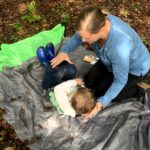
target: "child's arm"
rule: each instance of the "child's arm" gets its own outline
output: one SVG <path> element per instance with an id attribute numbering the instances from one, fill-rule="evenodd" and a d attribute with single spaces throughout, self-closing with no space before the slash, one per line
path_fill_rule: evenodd
<path id="1" fill-rule="evenodd" d="M 74 79 L 77 83 L 77 85 L 82 85 L 80 86 L 84 85 L 83 80 L 80 78 L 76 78 Z"/>
<path id="2" fill-rule="evenodd" d="M 60 107 L 64 113 L 65 115 L 69 115 L 73 117 L 75 117 L 75 113 L 76 114 L 74 109 L 72 107 L 69 101 L 69 98 L 67 94 L 69 93 L 70 89 L 71 89 L 77 86 L 77 81 L 75 80 L 69 80 L 67 81 L 66 81 L 58 85 L 54 88 L 54 93 L 57 101 Z"/>

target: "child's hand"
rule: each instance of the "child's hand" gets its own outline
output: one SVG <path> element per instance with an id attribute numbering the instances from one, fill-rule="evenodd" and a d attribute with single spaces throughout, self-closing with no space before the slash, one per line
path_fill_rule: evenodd
<path id="1" fill-rule="evenodd" d="M 82 79 L 80 78 L 76 78 L 75 80 L 77 83 L 77 85 L 83 85 L 84 83 Z"/>
<path id="2" fill-rule="evenodd" d="M 90 119 L 96 116 L 98 112 L 102 110 L 103 106 L 100 102 L 97 102 L 95 106 L 92 111 L 88 113 L 83 115 L 85 118 L 89 120 Z"/>

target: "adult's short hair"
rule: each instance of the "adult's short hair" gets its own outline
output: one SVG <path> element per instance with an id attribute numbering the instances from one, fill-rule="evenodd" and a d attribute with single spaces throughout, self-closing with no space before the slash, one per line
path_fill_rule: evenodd
<path id="1" fill-rule="evenodd" d="M 92 7 L 85 7 L 81 12 L 79 15 L 79 17 L 77 19 L 76 28 L 77 30 L 81 30 L 83 25 L 84 25 L 84 23 L 88 20 L 86 27 L 86 30 L 90 33 L 97 33 L 100 29 L 101 28 L 104 26 L 105 22 L 105 14 L 103 14 L 100 8 L 94 6 Z"/>

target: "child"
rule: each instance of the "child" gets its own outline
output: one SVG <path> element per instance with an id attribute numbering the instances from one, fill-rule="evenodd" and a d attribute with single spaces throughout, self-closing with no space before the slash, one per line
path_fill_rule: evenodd
<path id="1" fill-rule="evenodd" d="M 81 87 L 83 85 L 83 81 L 81 79 L 77 78 L 73 80 L 69 80 L 62 83 L 58 85 L 54 88 L 54 92 L 56 100 L 57 100 L 58 104 L 62 110 L 65 115 L 68 115 L 74 117 L 77 115 L 85 114 L 90 112 L 95 106 L 96 102 L 91 90 L 87 88 Z"/>
<path id="2" fill-rule="evenodd" d="M 45 72 L 44 77 L 42 83 L 43 88 L 46 89 L 50 88 L 58 84 L 54 89 L 54 91 L 55 97 L 60 107 L 65 115 L 69 115 L 75 118 L 76 114 L 84 114 L 90 112 L 95 106 L 95 100 L 90 90 L 86 88 L 80 87 L 77 85 L 83 85 L 83 84 L 82 80 L 78 78 L 73 80 L 68 80 L 74 78 L 76 73 L 76 69 L 74 65 L 70 64 L 66 61 L 64 61 L 60 64 L 54 68 L 53 69 L 51 65 L 49 62 L 55 57 L 55 53 L 53 43 L 48 43 L 45 48 L 42 46 L 37 49 L 37 55 L 41 63 L 44 67 L 45 68 Z M 65 81 L 67 82 L 62 82 Z"/>
<path id="3" fill-rule="evenodd" d="M 59 65 L 53 69 L 50 63 L 51 60 L 55 57 L 55 53 L 54 46 L 52 43 L 49 43 L 45 46 L 47 47 L 40 46 L 37 50 L 37 54 L 38 58 L 40 61 L 42 65 L 45 69 L 45 73 L 42 81 L 42 85 L 44 89 L 48 89 L 60 83 L 69 79 L 75 78 L 74 77 L 76 73 L 76 69 L 74 65 L 75 64 L 70 64 L 66 61 L 64 61 Z"/>

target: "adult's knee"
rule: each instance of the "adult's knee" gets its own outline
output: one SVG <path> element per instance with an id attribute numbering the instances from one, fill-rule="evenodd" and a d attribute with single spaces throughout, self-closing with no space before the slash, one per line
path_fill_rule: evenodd
<path id="1" fill-rule="evenodd" d="M 86 74 L 83 79 L 84 82 L 86 87 L 91 88 L 95 87 L 94 86 L 94 82 L 95 84 L 93 77 L 88 75 L 89 74 Z"/>

